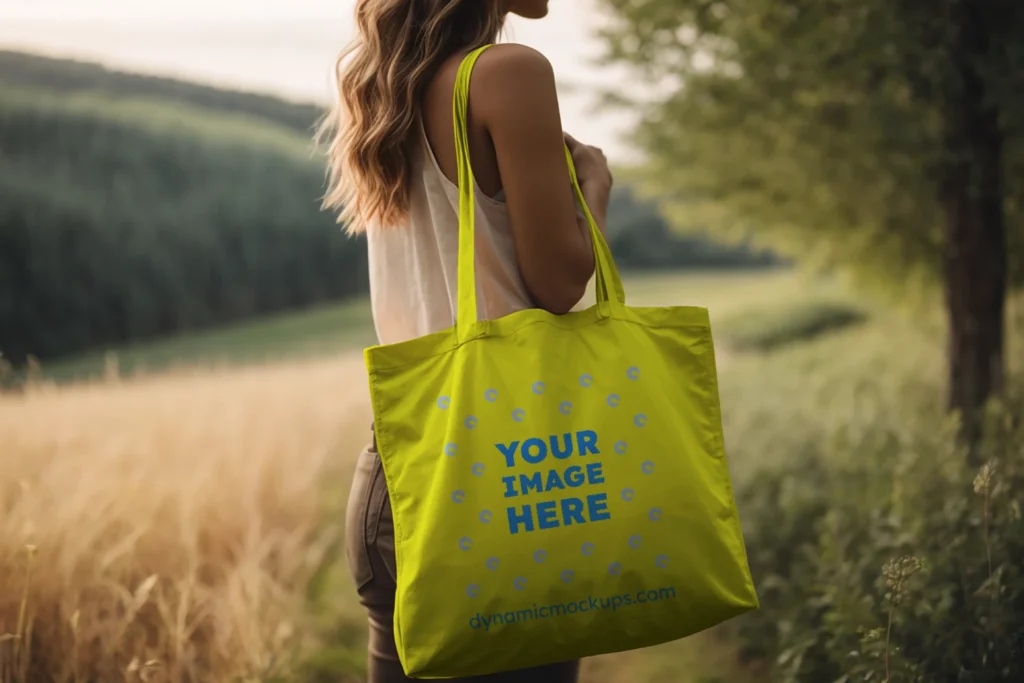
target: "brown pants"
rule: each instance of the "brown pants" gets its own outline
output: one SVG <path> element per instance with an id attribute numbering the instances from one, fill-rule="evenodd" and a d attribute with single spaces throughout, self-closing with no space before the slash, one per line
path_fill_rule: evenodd
<path id="1" fill-rule="evenodd" d="M 394 639 L 393 619 L 396 591 L 395 541 L 391 507 L 381 463 L 374 442 L 360 454 L 348 504 L 346 526 L 346 548 L 348 564 L 353 576 L 361 603 L 369 612 L 369 644 L 368 683 L 402 683 L 413 680 L 405 675 L 399 660 Z M 454 679 L 456 683 L 577 683 L 579 661 L 560 664 L 493 675 Z"/>

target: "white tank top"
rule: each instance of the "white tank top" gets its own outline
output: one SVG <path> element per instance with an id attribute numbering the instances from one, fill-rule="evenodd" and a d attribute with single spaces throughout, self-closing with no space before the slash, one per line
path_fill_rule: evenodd
<path id="1" fill-rule="evenodd" d="M 371 227 L 367 232 L 371 303 L 376 331 L 380 344 L 392 344 L 443 330 L 453 325 L 457 306 L 458 188 L 442 173 L 420 124 L 419 143 L 412 159 L 409 216 L 406 224 L 385 228 Z M 503 195 L 488 198 L 477 185 L 475 207 L 475 239 L 478 316 L 480 320 L 494 319 L 534 306 L 519 271 L 509 217 Z"/>

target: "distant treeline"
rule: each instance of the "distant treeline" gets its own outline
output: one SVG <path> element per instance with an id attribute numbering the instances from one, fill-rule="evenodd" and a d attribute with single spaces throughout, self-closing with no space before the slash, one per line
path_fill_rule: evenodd
<path id="1" fill-rule="evenodd" d="M 266 96 L 228 91 L 169 79 L 119 73 L 94 65 L 0 51 L 0 353 L 17 364 L 31 354 L 45 359 L 93 348 L 140 340 L 359 294 L 367 289 L 365 242 L 345 237 L 331 215 L 319 210 L 325 177 L 322 162 L 313 155 L 310 134 L 320 110 Z M 616 255 L 623 268 L 752 266 L 771 263 L 773 259 L 670 233 L 656 209 L 623 190 L 615 195 L 608 224 Z"/>
<path id="2" fill-rule="evenodd" d="M 338 298 L 365 290 L 367 281 L 364 244 L 346 237 L 317 201 L 323 182 L 323 168 L 310 158 L 307 140 L 289 131 L 227 116 L 196 113 L 179 106 L 67 96 L 6 88 L 0 93 L 0 349 L 16 363 L 31 354 L 46 358 L 97 346 L 138 340 Z"/>
<path id="3" fill-rule="evenodd" d="M 628 186 L 614 190 L 609 208 L 608 221 L 609 242 L 617 264 L 622 270 L 682 269 L 720 269 L 776 266 L 782 262 L 775 254 L 745 245 L 735 246 L 712 241 L 694 233 L 683 234 L 673 231 L 654 203 L 638 198 Z"/>

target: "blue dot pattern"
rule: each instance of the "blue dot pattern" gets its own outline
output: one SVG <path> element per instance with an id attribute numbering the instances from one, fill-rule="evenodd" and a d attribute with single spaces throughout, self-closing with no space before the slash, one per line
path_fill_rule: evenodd
<path id="1" fill-rule="evenodd" d="M 610 576 L 620 576 L 624 570 L 623 563 L 616 561 L 609 564 L 607 570 Z M 644 428 L 648 423 L 648 415 L 637 412 L 632 419 L 636 428 Z M 607 395 L 605 402 L 609 407 L 616 408 L 621 404 L 621 396 L 615 392 Z M 651 507 L 647 516 L 651 522 L 660 522 L 664 514 L 659 507 Z M 627 379 L 634 382 L 640 379 L 640 367 L 630 366 L 625 373 Z M 596 379 L 587 372 L 579 377 L 580 386 L 586 388 L 594 385 Z M 484 393 L 484 399 L 492 404 L 498 401 L 499 393 L 495 388 L 489 388 Z M 627 545 L 636 551 L 642 544 L 642 536 L 634 534 L 627 539 Z M 575 572 L 571 569 L 563 569 L 560 574 L 560 579 L 567 584 L 575 580 Z M 489 571 L 497 571 L 501 562 L 499 557 L 490 557 L 484 562 Z M 542 395 L 547 391 L 544 381 L 535 381 L 531 386 L 531 391 L 537 395 Z M 620 440 L 612 448 L 617 455 L 626 455 L 628 448 L 628 442 Z M 641 465 L 641 471 L 646 475 L 654 474 L 655 462 L 646 459 Z M 512 420 L 520 423 L 526 420 L 526 411 L 517 407 L 511 414 Z M 653 563 L 659 568 L 667 568 L 670 558 L 664 554 L 658 554 Z M 470 598 L 477 598 L 481 593 L 481 586 L 471 583 L 465 591 Z M 557 408 L 562 415 L 570 415 L 574 405 L 569 401 L 562 401 Z M 526 590 L 527 578 L 519 575 L 512 583 L 516 591 Z M 582 556 L 592 556 L 596 549 L 593 542 L 585 542 L 581 547 Z M 549 553 L 539 548 L 532 556 L 537 564 L 546 562 Z M 621 499 L 627 502 L 634 500 L 636 493 L 631 487 L 621 490 Z M 493 512 L 483 509 L 479 514 L 480 523 L 488 524 L 493 521 Z M 477 478 L 484 474 L 486 467 L 484 463 L 477 462 L 470 469 Z M 459 548 L 468 552 L 473 546 L 472 538 L 462 537 L 459 541 Z M 446 411 L 451 405 L 450 396 L 442 396 L 437 401 L 437 407 Z M 479 424 L 477 417 L 472 415 L 465 418 L 464 425 L 469 429 L 475 429 Z M 449 442 L 444 449 L 446 456 L 453 457 L 458 453 L 458 445 Z M 452 501 L 458 504 L 466 500 L 466 492 L 457 489 L 452 495 Z"/>
<path id="2" fill-rule="evenodd" d="M 442 396 L 437 399 L 437 405 L 441 410 L 445 410 L 449 408 L 450 404 L 450 398 L 447 396 Z"/>

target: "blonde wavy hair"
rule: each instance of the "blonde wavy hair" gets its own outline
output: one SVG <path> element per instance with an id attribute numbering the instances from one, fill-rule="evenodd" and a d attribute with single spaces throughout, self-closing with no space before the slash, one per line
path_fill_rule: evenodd
<path id="1" fill-rule="evenodd" d="M 318 140 L 328 140 L 328 185 L 323 207 L 337 211 L 349 234 L 364 232 L 369 224 L 387 227 L 401 222 L 408 214 L 411 154 L 424 89 L 442 62 L 454 53 L 471 50 L 497 40 L 504 22 L 503 0 L 357 0 L 355 11 L 358 36 L 342 53 L 336 62 L 337 102 L 320 126 Z"/>

